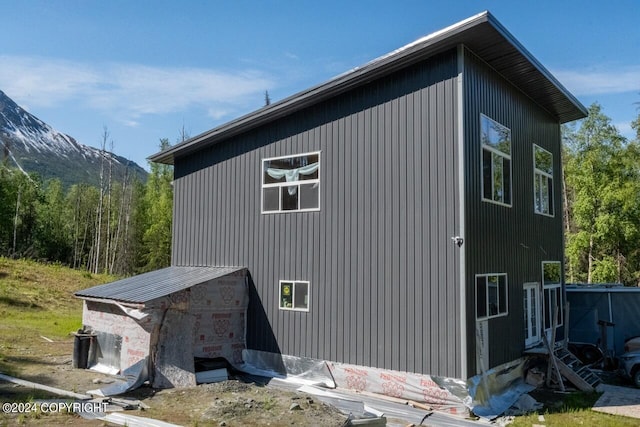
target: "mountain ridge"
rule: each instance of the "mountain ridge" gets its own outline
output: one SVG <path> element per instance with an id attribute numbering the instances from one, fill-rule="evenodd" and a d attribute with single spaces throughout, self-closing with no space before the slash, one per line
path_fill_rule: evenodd
<path id="1" fill-rule="evenodd" d="M 58 131 L 21 107 L 0 90 L 0 160 L 11 164 L 26 173 L 36 172 L 45 180 L 56 178 L 60 179 L 65 187 L 80 183 L 98 186 L 100 181 L 100 170 L 106 171 L 111 161 L 113 179 L 121 182 L 127 174 L 135 176 L 142 181 L 146 180 L 147 172 L 134 162 L 116 154 L 82 144 L 70 136 Z"/>

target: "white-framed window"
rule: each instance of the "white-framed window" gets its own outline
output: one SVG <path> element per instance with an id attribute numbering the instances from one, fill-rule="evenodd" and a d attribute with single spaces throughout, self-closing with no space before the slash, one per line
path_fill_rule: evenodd
<path id="1" fill-rule="evenodd" d="M 549 331 L 552 327 L 556 307 L 558 307 L 558 321 L 557 326 L 563 326 L 562 284 L 561 262 L 557 261 L 545 261 L 542 263 L 543 291 L 544 323 L 544 329 Z"/>
<path id="2" fill-rule="evenodd" d="M 320 152 L 290 156 L 262 159 L 262 213 L 271 213 L 301 211 L 316 211 L 320 209 Z"/>
<path id="3" fill-rule="evenodd" d="M 503 273 L 497 274 L 488 274 L 476 275 L 476 320 L 488 319 L 501 316 L 506 316 L 508 313 L 508 296 L 507 275 Z"/>
<path id="4" fill-rule="evenodd" d="M 305 311 L 308 312 L 310 305 L 310 282 L 304 281 L 281 280 L 279 283 L 279 308 L 283 310 Z"/>
<path id="5" fill-rule="evenodd" d="M 535 213 L 551 216 L 554 216 L 553 191 L 553 157 L 552 153 L 534 144 L 533 147 L 534 174 L 534 205 Z"/>
<path id="6" fill-rule="evenodd" d="M 481 159 L 482 165 L 481 171 L 482 195 L 483 200 L 507 206 L 512 206 L 511 163 L 511 133 L 510 129 L 491 119 L 483 114 L 481 114 L 481 137 L 482 155 Z"/>

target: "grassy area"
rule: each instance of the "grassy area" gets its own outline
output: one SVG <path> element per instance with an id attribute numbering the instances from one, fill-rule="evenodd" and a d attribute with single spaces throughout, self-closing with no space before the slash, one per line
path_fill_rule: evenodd
<path id="1" fill-rule="evenodd" d="M 15 347 L 23 347 L 43 336 L 53 340 L 67 339 L 70 333 L 77 330 L 81 326 L 82 312 L 82 301 L 72 296 L 75 291 L 114 280 L 114 277 L 106 275 L 95 275 L 58 265 L 48 265 L 26 260 L 14 260 L 0 257 L 0 372 L 15 372 L 7 362 L 7 355 Z"/>
<path id="2" fill-rule="evenodd" d="M 632 418 L 601 413 L 591 410 L 591 409 L 600 396 L 600 393 L 575 392 L 561 396 L 556 394 L 556 400 L 551 402 L 547 401 L 546 409 L 538 413 L 534 413 L 524 416 L 516 417 L 513 423 L 508 425 L 515 427 L 530 427 L 533 425 L 556 426 L 584 426 L 617 427 L 638 426 L 640 420 Z M 542 415 L 543 419 L 538 418 Z"/>

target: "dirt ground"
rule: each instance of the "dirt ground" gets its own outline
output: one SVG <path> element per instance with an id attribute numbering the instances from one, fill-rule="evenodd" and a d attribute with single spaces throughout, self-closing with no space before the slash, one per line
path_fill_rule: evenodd
<path id="1" fill-rule="evenodd" d="M 235 380 L 211 384 L 205 384 L 190 388 L 157 390 L 144 386 L 121 397 L 141 400 L 148 409 L 126 410 L 126 414 L 152 418 L 185 426 L 272 426 L 307 425 L 341 426 L 347 418 L 337 410 L 303 393 L 288 391 L 269 386 Z M 5 364 L 17 368 L 11 374 L 22 379 L 78 393 L 102 387 L 102 382 L 109 381 L 109 376 L 86 370 L 72 368 L 73 339 L 50 343 L 36 337 L 31 348 L 15 348 L 0 344 Z M 81 419 L 77 414 L 59 413 L 43 413 L 9 414 L 0 412 L 0 426 L 26 425 L 43 426 L 74 425 L 81 426 L 107 425 L 102 421 Z M 31 402 L 35 399 L 60 398 L 47 393 L 0 381 L 0 403 L 11 402 Z"/>

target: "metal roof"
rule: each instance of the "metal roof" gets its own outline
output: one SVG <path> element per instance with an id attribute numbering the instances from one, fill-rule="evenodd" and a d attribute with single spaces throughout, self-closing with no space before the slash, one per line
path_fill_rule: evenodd
<path id="1" fill-rule="evenodd" d="M 246 269 L 245 267 L 181 267 L 174 266 L 131 277 L 75 292 L 75 297 L 97 299 L 105 299 L 128 303 L 144 303 L 191 287 L 196 285 Z"/>
<path id="2" fill-rule="evenodd" d="M 444 29 L 431 34 L 366 64 L 342 74 L 327 82 L 301 92 L 210 130 L 149 157 L 151 161 L 173 165 L 175 157 L 188 154 L 208 145 L 215 143 L 283 117 L 403 68 L 460 45 L 465 46 L 562 123 L 586 117 L 587 109 L 503 27 L 489 12 L 485 11 Z"/>

